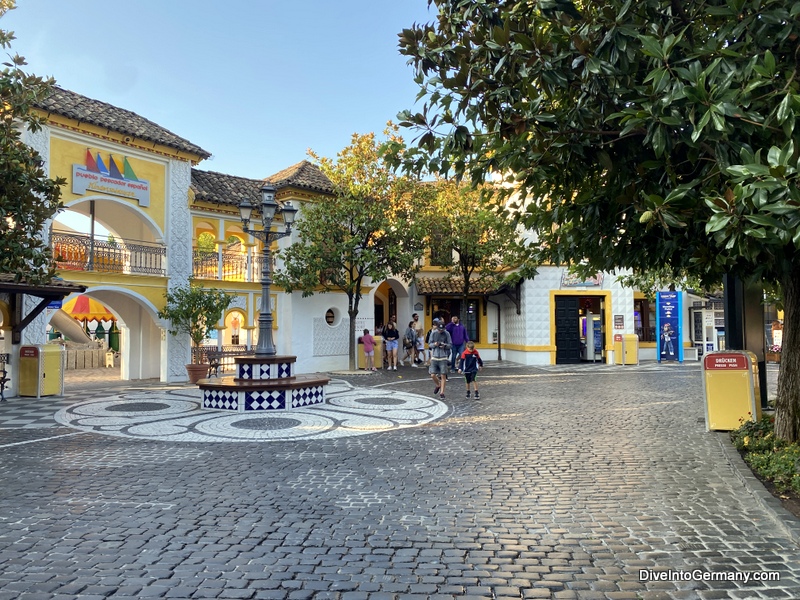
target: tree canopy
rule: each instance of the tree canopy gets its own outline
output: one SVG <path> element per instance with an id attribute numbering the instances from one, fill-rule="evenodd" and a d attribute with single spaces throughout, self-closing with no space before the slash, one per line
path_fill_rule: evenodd
<path id="1" fill-rule="evenodd" d="M 532 262 L 528 260 L 525 246 L 512 218 L 496 200 L 496 196 L 491 188 L 477 188 L 452 180 L 439 179 L 429 184 L 435 191 L 426 209 L 427 244 L 434 265 L 448 269 L 447 277 L 457 284 L 465 301 L 470 293 L 498 290 L 505 283 L 533 276 L 536 272 Z"/>
<path id="2" fill-rule="evenodd" d="M 187 283 L 165 292 L 165 307 L 158 312 L 158 317 L 170 321 L 169 329 L 170 335 L 188 334 L 194 347 L 198 348 L 208 336 L 211 330 L 217 326 L 224 313 L 235 299 L 234 295 L 215 288 L 206 288 L 190 279 Z M 201 361 L 200 355 L 195 353 L 193 360 Z"/>
<path id="3" fill-rule="evenodd" d="M 54 216 L 60 205 L 60 186 L 66 182 L 63 178 L 49 179 L 44 171 L 42 157 L 32 148 L 22 142 L 23 130 L 39 131 L 44 120 L 32 110 L 33 105 L 49 93 L 54 81 L 28 74 L 22 68 L 27 64 L 22 56 L 10 55 L 0 71 L 0 241 L 3 251 L 0 255 L 0 273 L 13 273 L 17 279 L 40 284 L 51 279 L 55 272 L 50 250 L 42 236 L 42 231 L 47 221 Z M 15 38 L 12 32 L 0 30 L 0 46 L 7 51 Z M 15 6 L 13 1 L 3 0 L 0 4 L 0 17 Z"/>
<path id="4" fill-rule="evenodd" d="M 424 248 L 424 231 L 421 227 L 426 188 L 414 179 L 395 174 L 383 161 L 380 141 L 371 133 L 353 135 L 350 145 L 340 151 L 336 159 L 324 158 L 310 153 L 333 185 L 333 196 L 320 196 L 305 203 L 300 210 L 295 228 L 302 242 L 294 244 L 278 253 L 284 264 L 275 275 L 275 282 L 289 292 L 300 290 L 304 296 L 338 290 L 347 295 L 350 321 L 350 367 L 355 367 L 355 321 L 365 281 L 378 282 L 394 275 L 410 278 L 418 266 Z M 389 140 L 402 144 L 392 128 L 386 131 Z"/>
<path id="5" fill-rule="evenodd" d="M 417 25 L 400 33 L 401 52 L 415 65 L 424 103 L 421 111 L 401 113 L 404 125 L 421 128 L 417 152 L 403 156 L 408 168 L 450 171 L 480 183 L 492 172 L 504 175 L 525 210 L 523 223 L 539 235 L 538 259 L 563 264 L 583 263 L 589 271 L 629 268 L 638 273 L 661 267 L 676 274 L 690 273 L 713 285 L 726 273 L 778 283 L 783 287 L 786 325 L 775 432 L 792 440 L 800 435 L 800 381 L 785 374 L 800 371 L 800 318 L 800 192 L 797 185 L 800 151 L 796 130 L 800 104 L 800 4 L 786 0 L 637 0 L 573 1 L 430 0 L 439 9 L 436 23 Z"/>

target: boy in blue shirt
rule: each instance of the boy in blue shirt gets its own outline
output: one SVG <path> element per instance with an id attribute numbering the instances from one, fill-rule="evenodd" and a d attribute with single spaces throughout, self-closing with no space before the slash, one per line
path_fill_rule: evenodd
<path id="1" fill-rule="evenodd" d="M 474 388 L 474 398 L 479 401 L 480 397 L 476 379 L 478 371 L 482 370 L 483 362 L 478 352 L 475 348 L 474 342 L 469 341 L 460 357 L 458 372 L 464 374 L 466 383 L 466 398 L 469 399 L 471 395 L 470 383 Z"/>

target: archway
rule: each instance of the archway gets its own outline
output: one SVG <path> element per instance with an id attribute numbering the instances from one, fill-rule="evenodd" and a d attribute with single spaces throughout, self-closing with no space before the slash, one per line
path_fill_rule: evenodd
<path id="1" fill-rule="evenodd" d="M 86 290 L 85 295 L 100 302 L 116 317 L 119 330 L 119 376 L 113 370 L 114 378 L 127 380 L 159 379 L 161 375 L 162 349 L 160 321 L 155 307 L 148 299 L 134 291 L 118 287 L 100 286 Z"/>
<path id="2" fill-rule="evenodd" d="M 386 279 L 373 292 L 373 301 L 375 308 L 375 321 L 374 326 L 377 331 L 392 317 L 396 317 L 398 326 L 401 330 L 405 330 L 406 325 L 410 320 L 413 313 L 413 308 L 409 303 L 409 293 L 403 283 L 395 279 Z"/>

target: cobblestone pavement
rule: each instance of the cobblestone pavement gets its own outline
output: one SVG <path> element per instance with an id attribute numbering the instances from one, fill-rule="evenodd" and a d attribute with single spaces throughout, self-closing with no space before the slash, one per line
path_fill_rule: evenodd
<path id="1" fill-rule="evenodd" d="M 0 600 L 127 598 L 335 598 L 339 600 L 427 598 L 572 598 L 579 599 L 800 598 L 800 550 L 787 533 L 786 516 L 766 510 L 737 475 L 724 448 L 725 434 L 705 432 L 701 373 L 697 365 L 643 367 L 487 367 L 480 377 L 481 401 L 463 399 L 463 383 L 453 375 L 447 390 L 447 414 L 420 426 L 347 437 L 251 443 L 198 443 L 125 438 L 60 426 L 51 417 L 58 409 L 104 401 L 121 390 L 89 386 L 64 398 L 34 400 L 51 416 L 39 425 L 0 418 Z M 431 398 L 431 380 L 418 368 L 374 375 L 334 375 L 357 386 Z M 710 578 L 753 576 L 775 571 L 780 581 L 729 581 Z M 136 394 L 163 393 L 163 386 L 146 383 L 127 386 Z"/>

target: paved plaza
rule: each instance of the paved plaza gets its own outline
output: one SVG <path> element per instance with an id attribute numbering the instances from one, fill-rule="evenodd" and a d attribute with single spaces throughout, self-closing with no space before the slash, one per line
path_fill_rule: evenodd
<path id="1" fill-rule="evenodd" d="M 106 373 L 69 374 L 66 397 L 12 399 L 0 406 L 0 599 L 203 598 L 360 599 L 521 598 L 630 599 L 800 598 L 800 524 L 763 490 L 730 447 L 725 433 L 705 433 L 702 374 L 698 364 L 625 366 L 529 367 L 489 364 L 480 376 L 481 400 L 465 400 L 462 380 L 452 375 L 444 402 L 434 398 L 432 382 L 421 368 L 371 374 L 334 374 L 327 405 L 273 414 L 239 415 L 198 410 L 199 394 L 190 386 L 105 381 Z"/>

